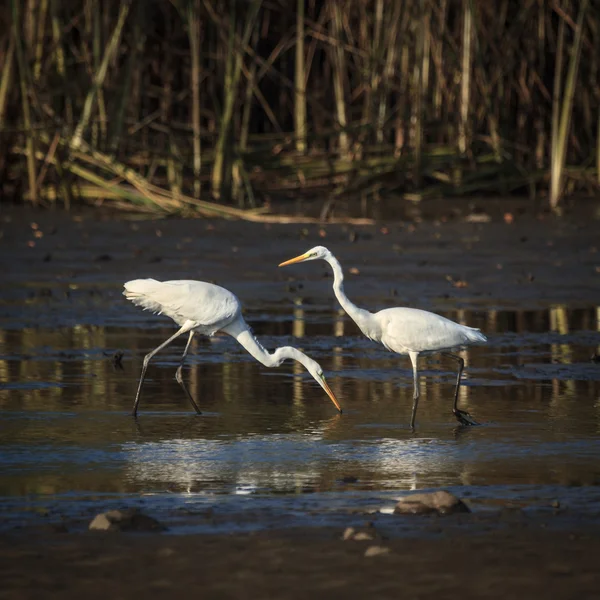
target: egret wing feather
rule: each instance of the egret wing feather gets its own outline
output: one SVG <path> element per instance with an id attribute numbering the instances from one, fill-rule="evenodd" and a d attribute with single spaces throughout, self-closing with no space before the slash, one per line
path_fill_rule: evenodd
<path id="1" fill-rule="evenodd" d="M 381 328 L 381 341 L 387 349 L 402 354 L 410 352 L 426 353 L 452 349 L 468 344 L 486 342 L 485 336 L 477 329 L 461 325 L 434 313 L 417 309 L 399 307 L 382 310 L 377 315 Z"/>
<path id="2" fill-rule="evenodd" d="M 181 325 L 189 320 L 198 323 L 198 327 L 204 333 L 212 334 L 237 318 L 241 314 L 240 303 L 234 294 L 224 288 L 210 283 L 191 280 L 179 280 L 160 282 L 153 279 L 140 279 L 130 281 L 124 284 L 125 289 L 124 295 L 135 304 L 153 312 L 168 316 Z"/>

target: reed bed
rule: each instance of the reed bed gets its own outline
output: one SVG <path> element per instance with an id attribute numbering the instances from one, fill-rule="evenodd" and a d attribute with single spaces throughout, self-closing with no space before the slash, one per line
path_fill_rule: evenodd
<path id="1" fill-rule="evenodd" d="M 556 208 L 567 193 L 597 194 L 600 186 L 600 3 L 596 0 L 497 0 L 141 0 L 11 0 L 0 9 L 0 192 L 3 199 L 20 198 L 38 204 L 85 202 L 167 214 L 192 214 L 258 219 L 268 211 L 269 199 L 304 196 L 323 200 L 325 217 L 336 198 L 356 195 L 368 200 L 388 193 L 415 201 L 436 196 L 519 193 L 543 197 Z"/>

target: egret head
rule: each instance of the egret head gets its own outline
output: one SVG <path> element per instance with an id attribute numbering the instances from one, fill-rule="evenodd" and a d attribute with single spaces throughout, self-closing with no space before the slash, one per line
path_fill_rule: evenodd
<path id="1" fill-rule="evenodd" d="M 289 359 L 295 360 L 301 363 L 308 371 L 315 380 L 327 394 L 340 413 L 342 410 L 335 396 L 326 381 L 322 367 L 314 360 L 296 348 L 289 346 L 285 346 L 276 349 L 273 354 L 273 362 L 272 366 L 279 366 L 284 360 Z"/>
<path id="2" fill-rule="evenodd" d="M 325 259 L 331 254 L 329 250 L 322 246 L 316 246 L 311 249 L 305 253 L 301 255 L 286 261 L 278 265 L 279 267 L 286 266 L 291 264 L 313 260 L 321 259 Z"/>
<path id="3" fill-rule="evenodd" d="M 315 361 L 305 355 L 305 359 L 301 361 L 312 376 L 327 394 L 340 413 L 342 413 L 342 410 L 333 392 L 327 383 L 321 366 Z"/>

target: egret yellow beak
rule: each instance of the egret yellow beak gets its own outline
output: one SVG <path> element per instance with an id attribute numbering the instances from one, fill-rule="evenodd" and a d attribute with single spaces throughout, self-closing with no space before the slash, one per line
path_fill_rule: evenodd
<path id="1" fill-rule="evenodd" d="M 277 266 L 281 267 L 296 263 L 301 262 L 308 259 L 310 254 L 306 253 L 301 255 L 281 263 Z"/>
<path id="2" fill-rule="evenodd" d="M 342 413 L 342 410 L 335 396 L 325 380 L 324 376 L 321 381 L 322 386 L 324 390 L 325 390 L 329 397 L 336 407 L 339 412 Z"/>

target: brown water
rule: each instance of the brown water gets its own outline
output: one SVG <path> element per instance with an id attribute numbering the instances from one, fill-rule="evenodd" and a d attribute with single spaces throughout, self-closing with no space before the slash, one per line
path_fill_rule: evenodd
<path id="1" fill-rule="evenodd" d="M 4 227 L 0 310 L 0 506 L 8 516 L 51 503 L 55 511 L 67 513 L 87 502 L 105 503 L 143 498 L 157 506 L 230 506 L 240 496 L 256 498 L 253 507 L 294 510 L 305 515 L 316 507 L 378 503 L 408 489 L 447 487 L 479 500 L 568 497 L 585 498 L 598 509 L 600 471 L 600 365 L 589 358 L 600 351 L 600 312 L 592 228 L 530 222 L 526 235 L 540 246 L 524 254 L 490 225 L 475 229 L 466 223 L 440 233 L 449 240 L 447 253 L 419 238 L 412 246 L 405 229 L 382 236 L 376 227 L 361 231 L 364 242 L 350 245 L 345 228 L 328 229 L 326 240 L 314 229 L 219 224 L 221 239 L 203 222 L 140 223 L 123 235 L 129 224 L 14 213 Z M 271 371 L 258 364 L 231 337 L 196 338 L 184 377 L 205 414 L 194 416 L 174 376 L 185 340 L 166 348 L 151 362 L 137 421 L 129 416 L 144 355 L 174 333 L 170 320 L 137 310 L 121 296 L 122 282 L 138 276 L 205 278 L 232 288 L 247 307 L 245 316 L 265 347 L 296 345 L 320 362 L 345 412 L 340 416 L 301 365 L 287 364 Z M 408 427 L 413 396 L 410 362 L 365 339 L 335 303 L 325 269 L 303 266 L 279 272 L 274 265 L 319 243 L 327 243 L 347 267 L 359 265 L 360 274 L 348 280 L 347 291 L 358 304 L 374 309 L 397 304 L 420 306 L 485 331 L 489 343 L 462 351 L 467 366 L 458 401 L 482 426 L 459 428 L 451 413 L 455 364 L 433 357 L 424 361 L 416 433 Z M 462 244 L 461 267 L 450 272 L 469 280 L 467 289 L 450 287 L 444 275 Z M 565 270 L 550 277 L 556 261 L 546 241 L 567 237 L 559 255 Z M 45 220 L 38 229 L 59 228 L 51 242 L 31 236 L 31 222 Z M 390 263 L 391 248 L 400 242 L 406 249 Z M 122 369 L 112 361 L 117 350 L 123 352 Z M 193 225 L 203 234 L 185 242 Z M 539 284 L 529 274 L 541 274 Z M 485 241 L 495 239 L 495 250 Z"/>

